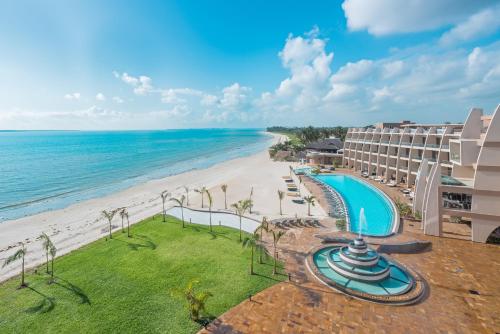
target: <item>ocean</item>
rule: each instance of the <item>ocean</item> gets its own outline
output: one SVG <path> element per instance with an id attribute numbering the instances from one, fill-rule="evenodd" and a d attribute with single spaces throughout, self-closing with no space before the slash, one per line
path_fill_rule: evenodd
<path id="1" fill-rule="evenodd" d="M 223 161 L 250 155 L 264 149 L 269 145 L 271 137 L 258 129 L 190 129 L 186 130 L 144 131 L 0 131 L 0 222 L 55 209 L 63 208 L 77 202 L 106 195 L 152 179 L 160 178 L 196 169 L 203 169 Z"/>

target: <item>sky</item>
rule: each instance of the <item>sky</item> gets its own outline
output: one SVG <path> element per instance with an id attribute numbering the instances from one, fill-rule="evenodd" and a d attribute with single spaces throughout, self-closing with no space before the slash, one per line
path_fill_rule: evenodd
<path id="1" fill-rule="evenodd" d="M 275 125 L 294 126 L 362 126 L 381 121 L 395 121 L 406 119 L 418 122 L 463 122 L 472 107 L 482 107 L 487 114 L 492 113 L 500 102 L 500 0 L 407 0 L 254 1 L 234 0 L 161 1 L 131 0 L 41 1 L 5 0 L 0 11 L 0 129 L 66 129 L 97 130 L 236 127 L 257 128 Z"/>

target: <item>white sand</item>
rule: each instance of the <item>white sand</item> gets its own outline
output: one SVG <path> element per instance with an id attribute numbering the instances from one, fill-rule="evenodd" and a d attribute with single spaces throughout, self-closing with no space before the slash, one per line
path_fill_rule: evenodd
<path id="1" fill-rule="evenodd" d="M 20 242 L 25 242 L 27 249 L 26 264 L 29 269 L 45 261 L 45 255 L 38 237 L 43 232 L 48 234 L 58 249 L 58 256 L 67 253 L 93 241 L 106 236 L 108 231 L 108 223 L 101 216 L 101 210 L 127 207 L 130 215 L 130 222 L 134 223 L 161 212 L 162 203 L 159 194 L 166 189 L 174 196 L 179 196 L 184 193 L 183 185 L 191 189 L 189 196 L 190 206 L 200 208 L 201 195 L 191 190 L 205 185 L 212 194 L 214 200 L 213 209 L 224 209 L 224 195 L 220 188 L 223 183 L 228 184 L 227 197 L 228 205 L 242 199 L 247 199 L 253 186 L 253 213 L 246 215 L 259 219 L 263 216 L 274 218 L 279 217 L 279 202 L 277 194 L 278 189 L 286 191 L 286 185 L 281 176 L 289 174 L 289 162 L 274 162 L 270 159 L 267 150 L 251 156 L 227 161 L 205 169 L 192 171 L 177 175 L 150 181 L 110 195 L 74 204 L 64 209 L 51 211 L 0 223 L 0 264 L 11 254 L 15 252 Z M 292 197 L 286 196 L 282 203 L 284 216 L 307 216 L 307 204 L 293 204 Z M 0 282 L 19 273 L 21 261 L 0 269 Z M 311 214 L 317 218 L 325 217 L 325 213 L 320 206 L 311 207 Z M 113 220 L 113 229 L 118 230 L 121 224 L 119 216 Z M 282 136 L 274 135 L 274 142 L 281 140 Z M 307 189 L 301 187 L 302 195 L 308 194 Z M 173 206 L 173 202 L 167 202 L 168 206 Z"/>

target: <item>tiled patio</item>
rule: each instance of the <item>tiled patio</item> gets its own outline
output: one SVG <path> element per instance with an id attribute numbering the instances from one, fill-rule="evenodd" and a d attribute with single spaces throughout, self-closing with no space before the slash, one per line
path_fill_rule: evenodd
<path id="1" fill-rule="evenodd" d="M 286 271 L 291 273 L 293 281 L 278 284 L 252 297 L 252 301 L 245 301 L 222 315 L 202 333 L 392 333 L 500 333 L 500 246 L 481 244 L 447 237 L 439 238 L 423 235 L 415 222 L 403 222 L 402 234 L 386 239 L 368 240 L 375 249 L 380 243 L 405 241 L 418 239 L 432 241 L 432 250 L 418 254 L 391 254 L 393 258 L 419 272 L 428 283 L 429 293 L 420 304 L 409 306 L 387 306 L 357 300 L 334 291 L 318 282 L 308 271 L 304 264 L 304 260 L 309 250 L 322 242 L 316 235 L 341 236 L 349 233 L 334 232 L 334 220 L 325 220 L 320 228 L 291 228 L 280 244 L 280 257 L 286 262 Z M 393 197 L 399 196 L 397 191 L 378 185 Z M 308 183 L 308 188 L 321 199 L 318 188 Z M 470 290 L 478 291 L 479 295 L 473 294 Z"/>

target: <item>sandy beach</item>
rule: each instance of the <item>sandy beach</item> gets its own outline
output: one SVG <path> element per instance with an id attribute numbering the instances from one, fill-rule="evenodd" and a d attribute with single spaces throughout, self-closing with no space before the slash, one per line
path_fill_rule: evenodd
<path id="1" fill-rule="evenodd" d="M 189 187 L 189 207 L 201 208 L 201 195 L 193 190 L 204 186 L 208 188 L 213 197 L 213 210 L 224 210 L 224 195 L 219 185 L 228 184 L 227 199 L 228 205 L 242 199 L 248 198 L 253 186 L 253 209 L 250 217 L 260 219 L 264 216 L 271 218 L 280 217 L 277 190 L 287 191 L 282 176 L 289 175 L 289 162 L 273 162 L 266 150 L 253 155 L 223 162 L 206 169 L 192 171 L 160 179 L 152 180 L 104 197 L 84 201 L 59 210 L 49 211 L 27 217 L 0 223 L 0 262 L 14 252 L 23 241 L 27 249 L 26 267 L 31 268 L 45 262 L 45 255 L 38 237 L 44 232 L 48 234 L 58 249 L 58 257 L 93 241 L 106 236 L 109 231 L 107 222 L 101 217 L 101 211 L 123 207 L 128 209 L 131 225 L 162 211 L 160 192 L 167 190 L 175 197 L 185 194 L 184 186 Z M 292 202 L 293 197 L 286 196 L 282 203 L 284 216 L 295 217 L 293 216 L 305 217 L 307 213 L 307 205 Z M 20 263 L 15 263 L 0 270 L 0 282 L 20 273 Z M 325 217 L 326 213 L 317 205 L 311 208 L 311 214 L 317 218 Z M 122 224 L 118 215 L 113 221 L 113 230 L 118 230 Z M 273 144 L 284 138 L 279 135 L 274 135 Z M 302 196 L 308 194 L 306 187 L 301 187 Z M 173 202 L 166 201 L 169 208 L 173 206 Z"/>

